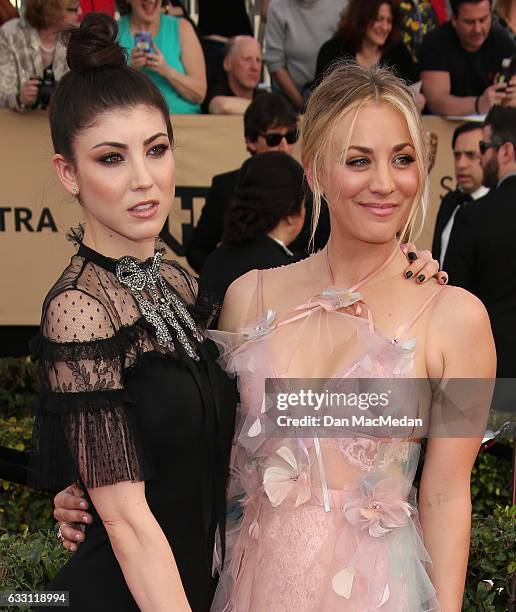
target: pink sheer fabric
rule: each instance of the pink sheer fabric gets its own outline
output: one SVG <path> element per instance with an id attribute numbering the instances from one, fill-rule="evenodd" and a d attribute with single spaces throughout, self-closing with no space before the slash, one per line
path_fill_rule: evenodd
<path id="1" fill-rule="evenodd" d="M 393 340 L 375 328 L 372 316 L 355 286 L 345 292 L 332 286 L 279 320 L 273 310 L 266 311 L 237 333 L 209 332 L 210 337 L 218 343 L 224 368 L 238 377 L 240 400 L 231 473 L 230 504 L 233 508 L 228 521 L 226 559 L 212 608 L 212 612 L 373 612 L 429 612 L 441 609 L 426 570 L 430 560 L 422 541 L 414 492 L 412 484 L 420 452 L 419 441 L 406 437 L 283 438 L 264 427 L 268 409 L 264 397 L 265 378 L 322 378 L 336 390 L 342 378 L 410 378 L 414 373 L 415 342 L 403 335 L 411 327 L 409 321 Z M 427 300 L 415 315 L 416 319 L 431 300 Z"/>

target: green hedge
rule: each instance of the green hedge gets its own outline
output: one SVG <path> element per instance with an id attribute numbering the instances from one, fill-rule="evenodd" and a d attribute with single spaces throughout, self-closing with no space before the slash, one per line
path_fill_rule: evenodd
<path id="1" fill-rule="evenodd" d="M 509 610 L 513 612 L 516 602 L 516 558 L 515 554 L 516 536 L 516 506 L 502 508 L 498 506 L 489 516 L 474 515 L 472 524 L 471 541 L 463 612 L 505 612 Z"/>
<path id="2" fill-rule="evenodd" d="M 471 489 L 473 512 L 470 553 L 463 612 L 503 612 L 516 610 L 513 606 L 516 598 L 516 562 L 512 553 L 516 539 L 516 506 L 511 506 L 512 469 L 510 460 L 481 452 L 475 463 L 471 479 Z M 69 555 L 57 542 L 52 514 L 52 495 L 0 480 L 0 589 L 31 590 L 39 589 L 52 578 Z M 30 450 L 33 411 L 38 391 L 35 367 L 28 359 L 0 359 L 0 445 L 19 450 Z"/>
<path id="3" fill-rule="evenodd" d="M 46 531 L 30 532 L 26 530 L 20 534 L 5 535 L 0 536 L 0 591 L 4 590 L 29 591 L 39 590 L 54 577 L 70 555 L 57 541 L 54 529 Z"/>

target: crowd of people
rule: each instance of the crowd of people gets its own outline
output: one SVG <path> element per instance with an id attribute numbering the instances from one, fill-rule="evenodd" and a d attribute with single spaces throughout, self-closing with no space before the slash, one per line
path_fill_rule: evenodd
<path id="1" fill-rule="evenodd" d="M 515 4 L 509 0 L 498 0 L 493 8 L 491 0 L 411 0 L 280 0 L 262 1 L 265 30 L 263 46 L 255 37 L 243 0 L 236 0 L 225 10 L 216 10 L 201 2 L 197 27 L 179 1 L 143 0 L 118 0 L 120 44 L 126 49 L 128 64 L 146 73 L 156 84 L 166 99 L 172 114 L 208 113 L 219 114 L 243 114 L 260 87 L 265 87 L 263 65 L 267 67 L 274 90 L 284 96 L 297 112 L 302 112 L 312 91 L 332 64 L 345 58 L 364 66 L 380 65 L 389 67 L 414 88 L 419 108 L 425 112 L 442 115 L 484 114 L 495 104 L 516 105 L 515 52 Z M 42 84 L 52 78 L 52 85 L 59 81 L 68 68 L 64 62 L 65 49 L 59 39 L 59 31 L 79 22 L 81 7 L 79 0 L 26 0 L 24 15 L 12 18 L 0 28 L 0 107 L 27 110 L 43 106 L 38 94 Z"/>
<path id="2" fill-rule="evenodd" d="M 422 380 L 427 392 L 399 404 L 412 415 L 432 406 L 432 381 L 515 377 L 516 261 L 513 254 L 516 166 L 515 3 L 485 0 L 416 1 L 369 0 L 271 0 L 262 7 L 266 21 L 264 49 L 255 37 L 243 2 L 234 0 L 230 20 L 208 2 L 196 25 L 176 1 L 128 0 L 119 6 L 119 22 L 99 13 L 81 17 L 81 5 L 75 0 L 26 0 L 23 17 L 9 19 L 0 30 L 0 104 L 21 112 L 50 106 L 53 164 L 62 186 L 81 206 L 86 224 L 72 233 L 78 250 L 44 300 L 41 327 L 31 346 L 43 385 L 35 422 L 31 482 L 57 492 L 55 513 L 63 546 L 75 553 L 47 588 L 71 592 L 73 610 L 180 610 L 202 612 L 274 610 L 458 612 L 461 606 L 468 555 L 471 509 L 469 478 L 489 412 L 489 397 L 465 391 L 459 414 L 444 414 L 442 426 L 459 428 L 427 440 L 417 502 L 413 485 L 423 437 L 415 428 L 323 436 L 273 429 L 264 393 L 267 378 L 289 391 L 289 379 L 323 381 L 337 392 L 348 378 Z M 175 182 L 173 113 L 242 114 L 244 142 L 250 155 L 242 167 L 214 176 L 204 208 L 185 252 L 196 277 L 166 257 L 155 241 L 171 211 Z M 431 256 L 411 244 L 426 215 L 431 157 L 421 111 L 455 115 L 486 114 L 485 121 L 462 121 L 451 138 L 457 188 L 444 197 L 436 221 Z M 260 91 L 264 61 L 270 71 L 273 91 Z M 300 164 L 291 154 L 300 139 Z M 407 416 L 398 406 L 390 416 Z"/>

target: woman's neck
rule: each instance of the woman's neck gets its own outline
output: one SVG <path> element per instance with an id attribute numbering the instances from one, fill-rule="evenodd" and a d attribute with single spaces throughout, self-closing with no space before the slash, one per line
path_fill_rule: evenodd
<path id="1" fill-rule="evenodd" d="M 107 257 L 114 259 L 118 259 L 124 256 L 131 256 L 143 261 L 154 255 L 155 239 L 154 237 L 149 238 L 139 241 L 132 240 L 105 227 L 99 228 L 92 224 L 86 223 L 82 241 L 85 245 L 97 252 Z"/>
<path id="2" fill-rule="evenodd" d="M 388 243 L 372 244 L 359 241 L 345 241 L 333 239 L 330 235 L 327 247 L 327 257 L 332 276 L 331 282 L 336 286 L 344 288 L 351 287 L 376 270 L 389 258 L 397 247 L 398 243 L 395 239 Z"/>
<path id="3" fill-rule="evenodd" d="M 47 48 L 52 47 L 55 45 L 59 32 L 59 30 L 51 27 L 45 29 L 39 30 L 40 43 Z"/>
<path id="4" fill-rule="evenodd" d="M 150 32 L 153 37 L 157 36 L 159 30 L 160 18 L 160 14 L 158 11 L 156 18 L 151 21 L 142 20 L 133 14 L 131 14 L 130 19 L 130 28 L 132 33 L 142 31 L 146 31 Z"/>
<path id="5" fill-rule="evenodd" d="M 372 66 L 376 64 L 380 61 L 382 53 L 381 52 L 381 48 L 377 45 L 366 39 L 363 39 L 361 46 L 357 54 L 357 59 L 361 65 L 368 67 Z"/>

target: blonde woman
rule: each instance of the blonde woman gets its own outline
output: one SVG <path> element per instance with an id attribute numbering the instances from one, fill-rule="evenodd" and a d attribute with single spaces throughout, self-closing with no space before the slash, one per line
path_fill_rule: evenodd
<path id="1" fill-rule="evenodd" d="M 24 17 L 12 19 L 0 28 L 0 107 L 6 107 L 20 111 L 33 109 L 41 105 L 38 98 L 41 84 L 45 71 L 52 76 L 53 81 L 58 82 L 68 70 L 66 62 L 66 48 L 58 39 L 60 32 L 69 27 L 78 24 L 81 13 L 80 0 L 26 0 Z"/>
<path id="2" fill-rule="evenodd" d="M 323 197 L 328 203 L 332 232 L 326 248 L 304 261 L 272 270 L 252 271 L 233 283 L 226 294 L 219 330 L 211 335 L 222 346 L 222 359 L 227 371 L 238 375 L 241 401 L 235 443 L 231 490 L 243 503 L 243 516 L 235 531 L 226 533 L 229 549 L 212 610 L 219 611 L 381 612 L 460 612 L 468 557 L 471 512 L 469 482 L 471 469 L 479 447 L 480 429 L 470 438 L 431 437 L 428 442 L 417 504 L 411 490 L 422 441 L 411 428 L 400 434 L 391 429 L 358 435 L 346 430 L 339 434 L 281 432 L 264 392 L 264 379 L 273 378 L 280 389 L 292 389 L 292 379 L 323 380 L 319 388 L 339 391 L 353 378 L 429 379 L 492 378 L 495 374 L 495 353 L 488 316 L 479 300 L 459 288 L 404 283 L 404 259 L 399 240 L 414 234 L 423 217 L 427 197 L 427 145 L 421 119 L 409 91 L 386 69 L 342 65 L 326 77 L 310 98 L 302 129 L 302 159 L 317 211 Z M 406 409 L 418 411 L 428 398 L 417 396 Z M 352 416 L 352 406 L 340 414 Z"/>

